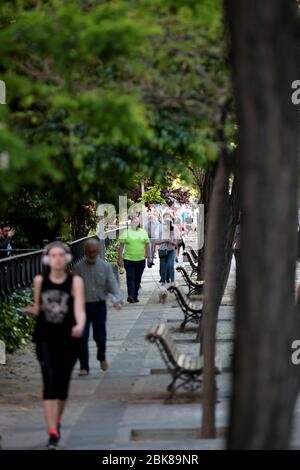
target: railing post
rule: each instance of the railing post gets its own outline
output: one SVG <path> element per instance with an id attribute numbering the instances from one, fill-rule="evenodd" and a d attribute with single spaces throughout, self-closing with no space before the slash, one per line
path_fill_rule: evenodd
<path id="1" fill-rule="evenodd" d="M 106 240 L 102 238 L 99 240 L 100 248 L 100 253 L 99 255 L 101 259 L 105 260 L 106 243 Z"/>

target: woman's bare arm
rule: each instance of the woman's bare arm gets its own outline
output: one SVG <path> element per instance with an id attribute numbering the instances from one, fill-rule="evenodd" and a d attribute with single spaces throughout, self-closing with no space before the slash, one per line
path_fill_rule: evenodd
<path id="1" fill-rule="evenodd" d="M 34 291 L 34 301 L 33 305 L 29 305 L 21 310 L 25 313 L 31 316 L 38 316 L 40 309 L 41 305 L 41 288 L 43 280 L 43 276 L 42 275 L 38 275 L 34 277 L 33 285 Z"/>
<path id="2" fill-rule="evenodd" d="M 37 312 L 39 312 L 41 304 L 41 288 L 43 280 L 43 276 L 41 275 L 37 275 L 34 279 L 34 307 L 36 308 Z"/>
<path id="3" fill-rule="evenodd" d="M 72 330 L 72 336 L 77 337 L 82 336 L 86 320 L 85 306 L 84 289 L 84 283 L 81 277 L 77 275 L 74 275 L 73 280 L 72 292 L 74 300 L 74 312 L 76 323 Z"/>

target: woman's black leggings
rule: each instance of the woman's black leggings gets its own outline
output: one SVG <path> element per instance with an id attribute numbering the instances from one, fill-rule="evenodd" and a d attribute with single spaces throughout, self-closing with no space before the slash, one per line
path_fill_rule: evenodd
<path id="1" fill-rule="evenodd" d="M 69 385 L 73 368 L 78 357 L 79 345 L 79 340 L 75 339 L 71 339 L 63 343 L 58 342 L 56 343 L 43 341 L 36 344 L 37 357 L 40 363 L 43 381 L 43 399 L 48 400 L 57 399 L 62 400 L 66 400 L 68 396 Z"/>

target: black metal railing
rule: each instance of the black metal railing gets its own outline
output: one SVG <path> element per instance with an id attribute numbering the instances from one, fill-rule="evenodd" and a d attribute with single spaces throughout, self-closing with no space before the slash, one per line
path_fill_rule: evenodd
<path id="1" fill-rule="evenodd" d="M 21 290 L 31 286 L 34 276 L 42 272 L 42 256 L 43 250 L 38 250 L 36 251 L 6 258 L 0 260 L 0 294 L 1 298 L 8 296 L 17 290 Z"/>
<path id="2" fill-rule="evenodd" d="M 15 291 L 31 287 L 34 277 L 38 274 L 43 273 L 44 268 L 42 261 L 43 249 L 8 257 L 0 260 L 0 298 L 5 298 L 10 296 Z M 72 265 L 84 257 L 84 245 L 87 240 L 93 238 L 99 238 L 96 236 L 89 236 L 69 243 L 73 257 Z M 109 245 L 112 238 L 117 238 L 119 237 L 120 232 L 127 228 L 127 224 L 113 230 L 105 231 L 105 238 L 101 244 L 102 247 L 101 254 L 104 259 L 105 254 L 105 250 Z M 113 236 L 115 231 L 115 237 Z"/>
<path id="3" fill-rule="evenodd" d="M 9 256 L 15 255 L 29 253 L 39 250 L 41 248 L 28 248 L 24 249 L 20 248 L 16 248 L 12 247 L 9 251 L 11 252 L 11 255 Z M 8 252 L 7 248 L 5 249 L 0 249 L 0 257 L 1 259 L 3 254 L 3 257 L 7 257 L 7 252 Z"/>

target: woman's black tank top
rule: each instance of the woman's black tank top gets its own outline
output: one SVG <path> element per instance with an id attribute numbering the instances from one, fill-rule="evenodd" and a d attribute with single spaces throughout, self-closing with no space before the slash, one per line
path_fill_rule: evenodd
<path id="1" fill-rule="evenodd" d="M 55 341 L 71 339 L 71 331 L 76 322 L 74 314 L 72 290 L 72 284 L 73 276 L 69 274 L 66 279 L 62 284 L 53 283 L 48 276 L 44 277 L 41 288 L 41 295 L 40 302 L 41 308 L 37 320 L 33 341 L 39 342 L 37 341 L 53 340 Z"/>

